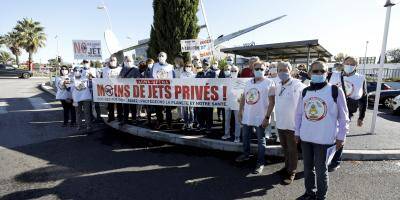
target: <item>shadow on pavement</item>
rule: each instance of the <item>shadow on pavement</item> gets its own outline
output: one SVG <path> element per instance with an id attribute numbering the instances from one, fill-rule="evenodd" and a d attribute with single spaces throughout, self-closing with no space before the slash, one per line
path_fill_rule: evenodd
<path id="1" fill-rule="evenodd" d="M 61 199 L 189 199 L 233 199 L 266 195 L 268 190 L 280 183 L 279 175 L 273 173 L 259 176 L 250 175 L 254 162 L 236 165 L 233 161 L 237 154 L 204 150 L 178 146 L 174 146 L 154 141 L 147 140 L 125 134 L 117 133 L 110 129 L 102 133 L 86 136 L 62 138 L 37 144 L 29 145 L 12 149 L 50 162 L 47 166 L 22 173 L 15 177 L 16 181 L 22 183 L 41 183 L 62 180 L 60 184 L 52 188 L 41 188 L 15 192 L 7 195 L 0 199 L 6 200 L 11 199 L 25 199 L 38 198 L 52 194 Z"/>

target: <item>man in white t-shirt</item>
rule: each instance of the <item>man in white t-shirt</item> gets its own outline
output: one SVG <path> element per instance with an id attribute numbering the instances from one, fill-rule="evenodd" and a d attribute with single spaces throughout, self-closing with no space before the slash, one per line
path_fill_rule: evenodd
<path id="1" fill-rule="evenodd" d="M 253 173 L 258 174 L 262 173 L 265 162 L 265 154 L 266 144 L 265 129 L 268 125 L 270 121 L 270 116 L 274 107 L 275 101 L 274 94 L 275 96 L 275 86 L 273 82 L 265 77 L 265 73 L 266 67 L 265 63 L 260 62 L 256 62 L 253 66 L 254 79 L 250 80 L 245 88 L 240 104 L 239 116 L 238 117 L 243 125 L 242 131 L 243 139 L 243 154 L 236 159 L 237 162 L 242 162 L 248 160 L 250 155 L 250 144 L 251 136 L 255 128 L 258 141 L 258 155 L 256 168 Z"/>
<path id="2" fill-rule="evenodd" d="M 295 129 L 295 116 L 296 108 L 298 100 L 302 93 L 302 90 L 306 87 L 300 80 L 292 78 L 290 74 L 292 67 L 289 62 L 278 62 L 277 65 L 278 74 L 277 75 L 281 81 L 278 82 L 276 86 L 275 97 L 275 112 L 276 126 L 278 130 L 279 139 L 284 153 L 285 160 L 285 164 L 284 168 L 277 172 L 281 175 L 284 184 L 289 184 L 293 182 L 297 168 L 298 156 L 297 146 L 294 133 Z"/>
<path id="3" fill-rule="evenodd" d="M 118 66 L 117 63 L 117 58 L 114 56 L 112 56 L 109 61 L 108 66 L 105 66 L 102 71 L 102 78 L 108 79 L 113 78 L 118 78 L 122 69 L 122 67 Z M 108 103 L 108 122 L 114 121 L 115 120 L 115 116 L 114 112 L 115 106 L 116 104 L 117 110 L 117 115 L 118 121 L 122 122 L 123 118 L 123 109 L 122 104 Z"/>

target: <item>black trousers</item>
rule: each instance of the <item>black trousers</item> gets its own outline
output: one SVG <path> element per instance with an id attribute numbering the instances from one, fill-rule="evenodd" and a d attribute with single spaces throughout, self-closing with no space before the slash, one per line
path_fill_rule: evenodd
<path id="1" fill-rule="evenodd" d="M 154 106 L 148 105 L 144 108 L 146 108 L 146 111 L 148 124 L 151 124 L 151 114 L 154 113 Z"/>
<path id="2" fill-rule="evenodd" d="M 108 103 L 108 115 L 109 119 L 114 120 L 115 118 L 115 113 L 114 115 L 115 107 L 115 103 Z M 116 104 L 117 110 L 117 116 L 119 120 L 123 120 L 123 108 L 122 104 Z"/>
<path id="3" fill-rule="evenodd" d="M 199 107 L 200 108 L 195 108 L 196 115 L 198 123 L 200 128 L 205 128 L 208 130 L 210 130 L 213 124 L 213 108 L 209 108 Z"/>
<path id="4" fill-rule="evenodd" d="M 76 116 L 75 107 L 73 105 L 72 101 L 70 102 L 69 103 L 64 100 L 61 100 L 61 102 L 63 109 L 64 120 L 64 124 L 68 123 L 68 122 L 71 116 L 71 124 L 75 124 L 76 122 Z"/>
<path id="5" fill-rule="evenodd" d="M 171 125 L 172 121 L 172 116 L 171 107 L 167 106 L 155 106 L 155 108 L 157 119 L 159 123 L 163 123 L 164 121 L 164 117 L 163 112 L 165 108 L 166 117 L 166 120 L 168 125 Z"/>
<path id="6" fill-rule="evenodd" d="M 135 122 L 136 118 L 137 111 L 136 109 L 137 105 L 135 104 L 123 104 L 123 116 L 124 122 L 127 122 L 129 118 L 129 114 L 130 112 L 132 116 L 132 120 L 134 120 Z"/>

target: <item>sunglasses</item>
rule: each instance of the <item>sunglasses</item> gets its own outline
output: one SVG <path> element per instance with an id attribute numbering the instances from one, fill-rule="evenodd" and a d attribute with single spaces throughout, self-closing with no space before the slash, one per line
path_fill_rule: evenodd
<path id="1" fill-rule="evenodd" d="M 264 71 L 264 69 L 260 68 L 254 68 L 255 71 Z"/>
<path id="2" fill-rule="evenodd" d="M 314 74 L 319 73 L 325 73 L 327 71 L 323 70 L 312 70 L 312 73 L 316 73 Z"/>

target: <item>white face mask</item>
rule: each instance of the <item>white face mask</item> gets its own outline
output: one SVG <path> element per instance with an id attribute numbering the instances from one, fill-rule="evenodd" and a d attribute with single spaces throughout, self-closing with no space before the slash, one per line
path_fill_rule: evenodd
<path id="1" fill-rule="evenodd" d="M 148 64 L 148 68 L 151 69 L 153 66 L 153 64 Z"/>
<path id="2" fill-rule="evenodd" d="M 278 73 L 277 72 L 277 68 L 271 68 L 269 71 L 269 73 L 274 74 Z"/>
<path id="3" fill-rule="evenodd" d="M 80 77 L 81 76 L 81 72 L 79 71 L 75 71 L 74 73 L 75 77 Z"/>
<path id="4" fill-rule="evenodd" d="M 84 64 L 85 69 L 86 68 L 89 68 L 91 66 L 89 65 L 91 64 L 88 63 Z"/>
<path id="5" fill-rule="evenodd" d="M 352 73 L 352 71 L 353 73 L 356 67 L 351 65 L 344 65 L 344 72 L 346 72 L 348 74 Z"/>
<path id="6" fill-rule="evenodd" d="M 213 67 L 211 68 L 215 70 L 218 69 L 218 64 L 214 64 L 210 67 Z"/>
<path id="7" fill-rule="evenodd" d="M 110 64 L 111 67 L 116 67 L 117 65 L 117 61 L 111 61 Z"/>
<path id="8" fill-rule="evenodd" d="M 130 61 L 128 61 L 124 63 L 124 66 L 128 67 L 132 67 L 133 65 L 134 64 Z"/>
<path id="9" fill-rule="evenodd" d="M 166 63 L 166 58 L 167 60 L 166 56 L 162 55 L 161 55 L 158 57 L 159 63 L 164 64 Z"/>
<path id="10" fill-rule="evenodd" d="M 227 64 L 229 65 L 233 65 L 233 61 L 231 60 L 227 60 Z"/>
<path id="11" fill-rule="evenodd" d="M 230 77 L 231 76 L 231 72 L 228 70 L 224 71 L 225 78 L 226 77 Z"/>
<path id="12" fill-rule="evenodd" d="M 192 68 L 190 67 L 186 67 L 185 70 L 187 72 L 191 72 L 192 70 Z"/>
<path id="13" fill-rule="evenodd" d="M 231 78 L 237 78 L 238 76 L 238 72 L 231 72 Z"/>

